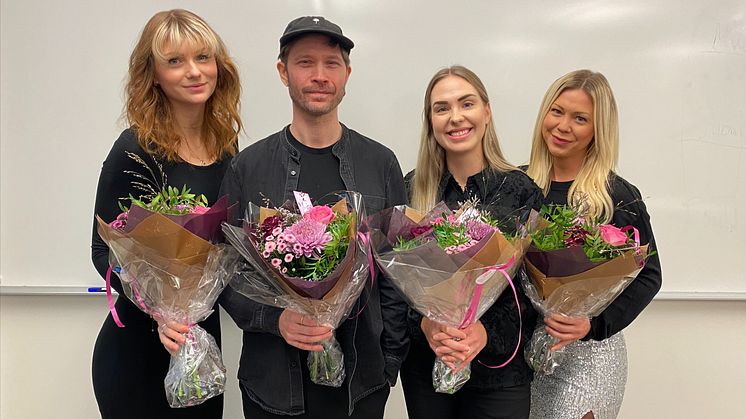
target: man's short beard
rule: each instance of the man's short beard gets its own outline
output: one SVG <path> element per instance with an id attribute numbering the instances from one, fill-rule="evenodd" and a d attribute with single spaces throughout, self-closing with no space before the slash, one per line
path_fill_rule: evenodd
<path id="1" fill-rule="evenodd" d="M 345 88 L 343 87 L 339 96 L 335 96 L 335 101 L 330 103 L 322 108 L 308 106 L 307 102 L 303 101 L 303 95 L 302 91 L 299 98 L 295 93 L 296 91 L 290 83 L 288 88 L 292 102 L 293 101 L 294 105 L 302 109 L 309 114 L 317 117 L 325 115 L 331 112 L 337 108 L 346 94 Z"/>

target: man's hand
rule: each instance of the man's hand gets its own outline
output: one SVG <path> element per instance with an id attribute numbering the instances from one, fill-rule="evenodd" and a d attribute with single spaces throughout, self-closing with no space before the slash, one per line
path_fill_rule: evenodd
<path id="1" fill-rule="evenodd" d="M 300 314 L 286 308 L 281 314 L 279 318 L 279 329 L 281 335 L 289 345 L 293 346 L 302 350 L 313 351 L 323 351 L 323 346 L 315 344 L 331 337 L 333 329 L 329 326 L 320 324 L 309 317 Z"/>

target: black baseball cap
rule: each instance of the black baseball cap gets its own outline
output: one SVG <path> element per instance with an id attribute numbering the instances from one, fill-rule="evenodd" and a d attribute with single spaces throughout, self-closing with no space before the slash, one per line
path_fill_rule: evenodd
<path id="1" fill-rule="evenodd" d="M 341 28 L 337 25 L 321 16 L 304 16 L 295 19 L 289 23 L 280 39 L 280 46 L 281 48 L 290 42 L 303 35 L 311 33 L 318 33 L 326 35 L 338 42 L 342 48 L 348 51 L 354 47 L 353 41 L 343 35 Z"/>

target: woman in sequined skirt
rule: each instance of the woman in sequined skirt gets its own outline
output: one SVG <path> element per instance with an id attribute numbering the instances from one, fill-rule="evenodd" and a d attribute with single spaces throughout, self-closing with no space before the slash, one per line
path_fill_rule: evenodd
<path id="1" fill-rule="evenodd" d="M 618 155 L 618 114 L 615 100 L 608 82 L 602 74 L 588 70 L 578 70 L 564 75 L 553 83 L 545 94 L 535 125 L 528 174 L 544 192 L 546 204 L 576 204 L 581 200 L 589 208 L 589 215 L 617 226 L 631 225 L 639 230 L 641 243 L 649 243 L 651 252 L 657 250 L 648 214 L 639 190 L 614 172 Z M 551 350 L 564 350 L 560 364 L 551 375 L 536 374 L 532 384 L 531 417 L 548 419 L 615 418 L 621 406 L 627 377 L 627 362 L 625 341 L 621 331 L 633 321 L 650 302 L 661 286 L 660 262 L 657 252 L 647 259 L 645 266 L 634 281 L 598 316 L 593 318 L 572 318 L 553 313 L 544 319 L 546 331 L 560 340 Z"/>

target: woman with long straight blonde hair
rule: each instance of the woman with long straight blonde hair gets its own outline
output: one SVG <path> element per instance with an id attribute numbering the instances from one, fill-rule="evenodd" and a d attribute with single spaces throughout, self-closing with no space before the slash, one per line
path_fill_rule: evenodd
<path id="1" fill-rule="evenodd" d="M 238 133 L 242 127 L 239 114 L 240 90 L 238 71 L 221 39 L 202 18 L 186 10 L 171 10 L 157 13 L 147 23 L 130 57 L 129 76 L 126 88 L 126 118 L 130 126 L 117 139 L 103 164 L 96 193 L 95 213 L 107 222 L 113 221 L 120 212 L 120 203 L 129 206 L 128 196 L 138 198 L 144 195 L 143 185 L 159 190 L 166 185 L 182 188 L 185 184 L 193 193 L 205 195 L 211 205 L 216 200 L 224 173 L 237 149 Z M 92 368 L 94 393 L 103 419 L 128 418 L 190 418 L 213 419 L 222 417 L 223 396 L 215 397 L 198 406 L 176 409 L 170 408 L 165 397 L 164 380 L 169 364 L 169 351 L 176 351 L 183 338 L 179 332 L 157 323 L 126 298 L 118 298 L 114 310 L 125 327 L 118 326 L 112 313 L 106 318 L 95 343 Z M 92 260 L 99 273 L 105 278 L 109 265 L 109 249 L 98 234 L 94 220 L 92 243 Z M 199 324 L 220 343 L 220 327 L 218 310 Z M 123 296 L 122 285 L 117 275 L 111 274 L 111 285 Z"/>
<path id="2" fill-rule="evenodd" d="M 569 204 L 584 210 L 587 214 L 620 227 L 631 225 L 638 229 L 642 244 L 649 243 L 651 252 L 657 250 L 648 214 L 639 190 L 614 172 L 618 154 L 618 117 L 617 106 L 609 83 L 602 74 L 588 70 L 577 70 L 560 77 L 549 88 L 544 97 L 535 123 L 530 161 L 527 172 L 544 192 L 546 204 Z M 564 348 L 565 356 L 552 375 L 537 374 L 532 387 L 531 417 L 548 419 L 615 418 L 621 405 L 627 374 L 626 348 L 621 330 L 631 323 L 650 302 L 661 286 L 660 262 L 657 253 L 647 259 L 645 266 L 632 283 L 599 316 L 592 318 L 571 318 L 556 314 L 545 317 L 543 326 L 549 334 L 559 339 L 552 352 Z"/>
<path id="3" fill-rule="evenodd" d="M 410 418 L 449 419 L 465 417 L 484 418 L 524 418 L 528 416 L 532 373 L 521 355 L 523 345 L 530 337 L 536 315 L 526 297 L 518 291 L 524 328 L 520 328 L 519 314 L 512 292 L 503 293 L 478 321 L 464 329 L 457 329 L 431 321 L 410 309 L 408 319 L 411 344 L 409 353 L 401 368 L 402 385 Z M 421 210 L 429 210 L 442 200 L 451 208 L 457 208 L 460 202 L 477 198 L 480 206 L 501 223 L 500 229 L 507 232 L 515 231 L 515 219 L 540 205 L 541 192 L 525 174 L 508 163 L 502 155 L 492 119 L 492 109 L 485 87 L 476 74 L 461 65 L 439 70 L 432 78 L 425 92 L 422 133 L 416 170 L 406 175 L 405 182 L 409 190 L 410 205 Z M 432 384 L 432 367 L 436 356 L 455 369 L 471 362 L 471 377 L 464 387 L 453 394 L 435 393 Z M 521 344 L 515 357 L 511 358 L 520 340 Z M 490 368 L 507 363 L 503 368 Z"/>

